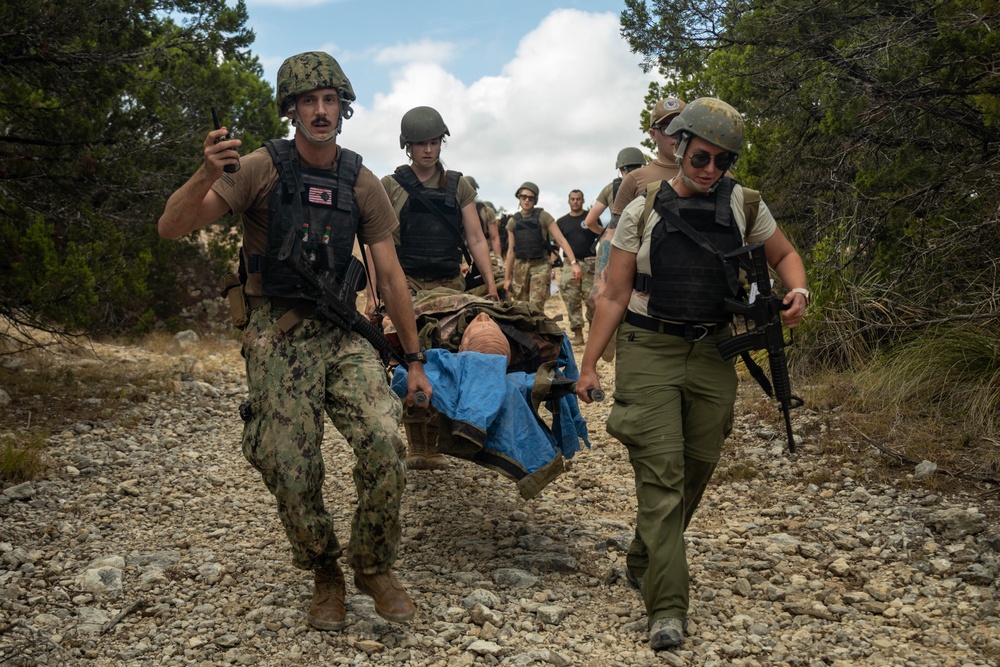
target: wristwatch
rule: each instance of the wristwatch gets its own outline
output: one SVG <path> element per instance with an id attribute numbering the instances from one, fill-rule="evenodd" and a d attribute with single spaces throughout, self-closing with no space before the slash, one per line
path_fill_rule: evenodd
<path id="1" fill-rule="evenodd" d="M 789 290 L 790 293 L 797 293 L 803 295 L 805 298 L 807 307 L 810 303 L 811 299 L 811 293 L 807 288 L 797 287 Z"/>
<path id="2" fill-rule="evenodd" d="M 417 352 L 407 353 L 404 354 L 404 359 L 408 364 L 415 362 L 426 363 L 426 352 L 422 349 Z"/>
<path id="3" fill-rule="evenodd" d="M 575 260 L 571 261 L 571 265 L 578 265 L 578 261 L 574 259 Z"/>

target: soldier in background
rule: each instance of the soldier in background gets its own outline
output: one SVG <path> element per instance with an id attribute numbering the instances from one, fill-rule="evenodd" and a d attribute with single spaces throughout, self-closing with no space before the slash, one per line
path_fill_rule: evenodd
<path id="1" fill-rule="evenodd" d="M 647 160 L 641 149 L 636 147 L 628 147 L 620 150 L 616 159 L 615 167 L 620 175 L 602 189 L 588 213 L 585 222 L 588 229 L 599 235 L 604 232 L 604 228 L 600 223 L 600 218 L 604 211 L 612 206 L 624 177 L 629 173 L 645 165 Z"/>
<path id="2" fill-rule="evenodd" d="M 675 156 L 677 146 L 674 138 L 666 133 L 666 128 L 673 119 L 678 116 L 685 106 L 685 102 L 677 98 L 667 97 L 657 102 L 650 116 L 649 136 L 657 146 L 657 156 L 652 162 L 625 175 L 619 188 L 611 208 L 611 218 L 602 238 L 598 245 L 595 273 L 595 285 L 593 298 L 595 302 L 607 279 L 607 265 L 615 228 L 619 217 L 627 204 L 637 197 L 644 195 L 647 185 L 656 181 L 672 179 L 678 172 Z M 616 339 L 612 337 L 602 357 L 607 361 L 613 360 Z"/>
<path id="3" fill-rule="evenodd" d="M 506 259 L 504 289 L 516 300 L 527 301 L 543 312 L 551 287 L 551 261 L 549 256 L 552 249 L 548 238 L 549 234 L 563 250 L 570 263 L 573 276 L 577 280 L 581 279 L 582 273 L 572 249 L 561 232 L 552 215 L 535 205 L 539 194 L 538 186 L 531 182 L 524 182 L 515 193 L 519 203 L 519 209 L 510 219 L 507 225 L 508 250 Z"/>
<path id="4" fill-rule="evenodd" d="M 396 248 L 411 294 L 442 287 L 461 292 L 465 290 L 465 277 L 462 273 L 462 247 L 466 246 L 484 279 L 488 298 L 498 300 L 492 265 L 476 209 L 474 188 L 459 172 L 446 169 L 441 161 L 441 151 L 449 131 L 439 112 L 431 107 L 422 106 L 406 111 L 401 120 L 400 143 L 410 160 L 410 164 L 398 166 L 394 173 L 381 179 L 400 224 L 396 236 Z M 403 421 L 408 443 L 407 469 L 435 470 L 448 468 L 449 462 L 437 451 L 438 429 L 438 411 L 428 407 L 405 410 Z"/>
<path id="5" fill-rule="evenodd" d="M 560 280 L 560 293 L 566 308 L 573 336 L 572 343 L 581 346 L 585 343 L 583 333 L 585 308 L 587 323 L 593 319 L 593 308 L 588 297 L 592 288 L 595 264 L 594 248 L 598 235 L 586 227 L 587 212 L 583 207 L 585 199 L 582 190 L 574 189 L 568 194 L 568 203 L 571 211 L 557 220 L 557 225 L 571 247 L 581 270 L 579 279 L 571 266 L 562 265 Z"/>

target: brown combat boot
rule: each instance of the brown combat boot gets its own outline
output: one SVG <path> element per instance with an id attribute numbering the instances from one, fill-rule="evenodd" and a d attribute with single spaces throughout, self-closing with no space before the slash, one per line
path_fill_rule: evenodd
<path id="1" fill-rule="evenodd" d="M 373 598 L 376 612 L 384 619 L 395 622 L 405 622 L 411 620 L 415 613 L 415 606 L 411 598 L 392 572 L 368 575 L 355 571 L 354 580 L 359 591 Z"/>
<path id="2" fill-rule="evenodd" d="M 577 327 L 572 330 L 573 334 L 572 345 L 582 346 L 585 344 L 582 327 Z"/>
<path id="3" fill-rule="evenodd" d="M 406 462 L 407 469 L 416 470 L 440 470 L 447 469 L 450 465 L 445 456 L 437 451 L 436 446 L 438 431 L 437 421 L 430 423 L 411 423 L 405 424 L 405 428 L 408 444 Z"/>
<path id="4" fill-rule="evenodd" d="M 333 565 L 314 571 L 314 587 L 312 599 L 307 615 L 307 621 L 312 627 L 322 630 L 340 630 L 346 625 L 345 592 L 345 578 L 339 564 L 335 563 Z"/>

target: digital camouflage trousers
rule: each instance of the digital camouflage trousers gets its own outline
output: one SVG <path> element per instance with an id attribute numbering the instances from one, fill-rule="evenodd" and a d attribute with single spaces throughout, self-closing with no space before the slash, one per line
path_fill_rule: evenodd
<path id="1" fill-rule="evenodd" d="M 325 413 L 354 451 L 353 480 L 358 494 L 346 554 L 348 563 L 357 571 L 370 574 L 387 572 L 395 561 L 400 534 L 399 511 L 405 483 L 404 448 L 398 432 L 402 405 L 387 383 L 385 372 L 371 345 L 356 333 L 343 331 L 329 323 L 308 318 L 285 334 L 274 323 L 285 312 L 268 304 L 253 311 L 244 334 L 243 346 L 250 397 L 250 415 L 244 426 L 243 452 L 276 500 L 278 513 L 291 546 L 294 565 L 303 569 L 319 569 L 331 564 L 344 552 L 335 534 L 333 518 L 325 508 L 323 494 L 325 471 L 322 447 Z M 333 496 L 341 501 L 350 496 L 346 489 L 336 488 Z M 339 456 L 342 452 L 328 450 L 329 456 Z"/>

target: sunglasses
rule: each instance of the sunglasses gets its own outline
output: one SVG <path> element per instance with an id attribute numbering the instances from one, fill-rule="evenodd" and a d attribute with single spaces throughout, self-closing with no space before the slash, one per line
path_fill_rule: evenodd
<path id="1" fill-rule="evenodd" d="M 536 197 L 532 195 L 520 194 L 522 195 L 518 195 L 519 199 L 532 201 L 536 200 Z"/>
<path id="2" fill-rule="evenodd" d="M 710 153 L 700 152 L 689 155 L 688 157 L 693 168 L 700 169 L 707 167 L 713 160 L 713 156 Z M 736 158 L 730 153 L 721 153 L 714 156 L 714 164 L 719 171 L 727 171 L 734 163 Z"/>

